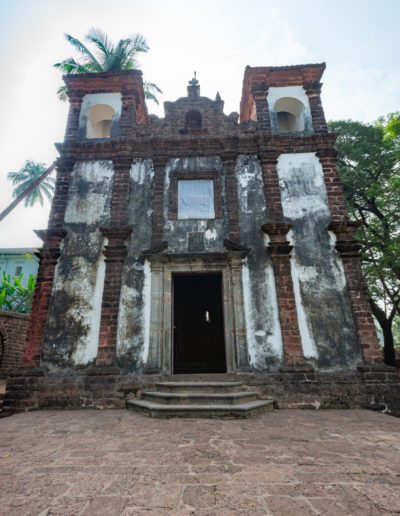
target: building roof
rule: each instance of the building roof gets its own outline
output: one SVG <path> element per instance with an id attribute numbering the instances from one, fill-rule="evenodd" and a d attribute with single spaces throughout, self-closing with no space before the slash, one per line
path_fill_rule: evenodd
<path id="1" fill-rule="evenodd" d="M 28 253 L 32 254 L 36 249 L 35 247 L 32 247 L 28 248 L 0 248 L 0 255 L 23 255 Z"/>

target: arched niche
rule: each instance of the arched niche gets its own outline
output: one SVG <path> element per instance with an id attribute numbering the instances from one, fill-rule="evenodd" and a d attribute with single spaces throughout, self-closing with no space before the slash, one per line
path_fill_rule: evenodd
<path id="1" fill-rule="evenodd" d="M 87 112 L 86 138 L 90 139 L 93 138 L 110 138 L 111 130 L 112 119 L 115 114 L 115 110 L 110 106 L 106 104 L 98 104 L 89 108 Z"/>
<path id="2" fill-rule="evenodd" d="M 284 97 L 277 100 L 274 105 L 274 110 L 277 114 L 278 122 L 278 130 L 283 132 L 288 131 L 303 131 L 305 127 L 303 113 L 305 105 L 296 98 L 288 97 Z"/>
<path id="3" fill-rule="evenodd" d="M 188 129 L 200 129 L 202 126 L 202 117 L 200 112 L 196 110 L 192 110 L 188 112 L 187 112 L 185 116 L 185 128 Z"/>

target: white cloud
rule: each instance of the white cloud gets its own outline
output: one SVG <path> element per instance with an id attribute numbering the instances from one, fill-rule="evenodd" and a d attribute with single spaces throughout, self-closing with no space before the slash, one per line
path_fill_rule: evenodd
<path id="1" fill-rule="evenodd" d="M 363 68 L 354 64 L 345 63 L 333 65 L 327 68 L 323 78 L 324 83 L 322 101 L 327 119 L 350 119 L 368 122 L 372 122 L 380 116 L 398 109 L 400 105 L 400 71 L 395 69 L 388 71 L 375 68 Z"/>

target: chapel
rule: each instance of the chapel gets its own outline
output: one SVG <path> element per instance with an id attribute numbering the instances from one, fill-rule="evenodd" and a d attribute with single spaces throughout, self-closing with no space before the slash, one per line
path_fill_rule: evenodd
<path id="1" fill-rule="evenodd" d="M 36 408 L 133 407 L 148 414 L 170 416 L 183 414 L 239 417 L 276 407 L 373 406 L 387 405 L 399 383 L 394 373 L 382 363 L 382 352 L 377 338 L 359 261 L 359 243 L 353 238 L 358 225 L 349 219 L 336 166 L 335 135 L 328 132 L 320 96 L 325 63 L 277 67 L 246 67 L 239 113 L 226 114 L 220 93 L 213 99 L 202 96 L 196 76 L 188 83 L 186 96 L 164 104 L 164 118 L 148 114 L 140 70 L 65 76 L 69 101 L 69 113 L 64 142 L 58 143 L 57 182 L 47 229 L 36 231 L 43 241 L 37 285 L 21 368 L 10 377 L 5 404 L 11 411 Z M 200 406 L 214 404 L 214 412 Z"/>

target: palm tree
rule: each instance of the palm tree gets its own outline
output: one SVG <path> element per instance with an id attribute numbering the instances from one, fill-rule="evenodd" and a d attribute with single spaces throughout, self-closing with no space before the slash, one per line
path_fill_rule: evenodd
<path id="1" fill-rule="evenodd" d="M 67 40 L 80 54 L 80 58 L 77 62 L 74 58 L 69 58 L 59 63 L 54 64 L 55 67 L 68 74 L 74 74 L 95 73 L 138 69 L 139 65 L 136 58 L 137 54 L 141 52 L 147 52 L 149 48 L 145 38 L 140 34 L 135 34 L 127 39 L 121 39 L 116 46 L 113 44 L 105 33 L 97 29 L 91 29 L 84 38 L 95 46 L 95 51 L 92 53 L 89 48 L 76 38 L 68 34 L 64 34 Z M 146 98 L 154 101 L 158 104 L 155 93 L 162 93 L 159 87 L 153 83 L 148 82 L 144 82 L 144 90 Z M 57 92 L 59 99 L 65 101 L 67 98 L 67 86 L 61 86 Z"/>
<path id="2" fill-rule="evenodd" d="M 13 185 L 17 185 L 13 191 L 13 197 L 18 197 L 43 176 L 47 169 L 47 167 L 42 163 L 34 163 L 33 161 L 27 160 L 24 166 L 17 172 L 9 172 L 6 177 L 11 181 Z M 44 199 L 43 194 L 51 202 L 53 196 L 55 179 L 52 177 L 48 177 L 45 179 L 41 180 L 37 186 L 25 197 L 25 206 L 34 206 L 38 201 L 43 207 Z"/>

